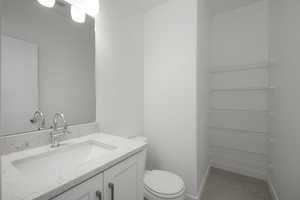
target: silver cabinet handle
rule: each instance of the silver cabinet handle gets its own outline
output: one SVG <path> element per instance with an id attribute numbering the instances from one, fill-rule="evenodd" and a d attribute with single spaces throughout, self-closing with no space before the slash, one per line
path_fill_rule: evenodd
<path id="1" fill-rule="evenodd" d="M 108 186 L 111 191 L 111 200 L 114 200 L 114 184 L 113 183 L 109 183 L 109 185 Z"/>
<path id="2" fill-rule="evenodd" d="M 102 192 L 100 191 L 96 191 L 96 195 L 98 199 L 98 200 L 102 200 Z"/>

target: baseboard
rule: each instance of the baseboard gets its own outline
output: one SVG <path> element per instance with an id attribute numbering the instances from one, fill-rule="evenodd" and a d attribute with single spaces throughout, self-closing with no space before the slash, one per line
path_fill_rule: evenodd
<path id="1" fill-rule="evenodd" d="M 222 164 L 213 162 L 215 163 L 211 163 L 211 166 L 216 168 L 231 172 L 247 176 L 255 178 L 262 180 L 267 181 L 267 176 L 261 172 L 261 173 L 251 170 L 251 171 L 246 169 L 232 166 Z"/>
<path id="2" fill-rule="evenodd" d="M 199 190 L 197 196 L 189 194 L 186 194 L 186 198 L 184 199 L 189 200 L 201 200 L 201 197 L 206 183 L 209 175 L 210 173 L 211 166 L 208 166 L 205 172 L 204 177 L 203 177 L 201 182 L 200 185 Z"/>
<path id="3" fill-rule="evenodd" d="M 270 177 L 268 177 L 267 181 L 271 195 L 273 200 L 279 200 L 279 196 L 278 196 L 272 181 Z"/>
<path id="4" fill-rule="evenodd" d="M 204 188 L 207 182 L 210 172 L 211 167 L 210 164 L 207 168 L 203 178 L 201 182 L 198 195 L 198 199 L 200 200 L 203 193 Z"/>
<path id="5" fill-rule="evenodd" d="M 197 196 L 189 194 L 186 194 L 185 196 L 185 200 L 199 200 Z"/>

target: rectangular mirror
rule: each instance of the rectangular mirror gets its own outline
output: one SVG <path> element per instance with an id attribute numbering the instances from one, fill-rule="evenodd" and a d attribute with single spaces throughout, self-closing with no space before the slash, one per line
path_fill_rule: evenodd
<path id="1" fill-rule="evenodd" d="M 38 128 L 47 129 L 52 125 L 52 119 L 55 113 L 60 112 L 64 113 L 66 120 L 69 125 L 86 123 L 95 121 L 95 79 L 94 75 L 95 69 L 95 48 L 94 19 L 86 15 L 84 23 L 77 23 L 72 20 L 70 12 L 70 5 L 62 0 L 57 0 L 53 8 L 49 8 L 41 5 L 37 0 L 3 0 L 1 17 L 1 95 L 0 136 L 8 135 L 38 130 Z M 33 116 L 36 111 L 42 111 L 46 119 L 42 127 L 34 120 Z"/>

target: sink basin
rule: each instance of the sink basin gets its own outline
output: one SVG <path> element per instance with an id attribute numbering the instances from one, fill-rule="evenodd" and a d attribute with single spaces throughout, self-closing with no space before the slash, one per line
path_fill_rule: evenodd
<path id="1" fill-rule="evenodd" d="M 109 153 L 117 147 L 94 141 L 87 141 L 81 143 L 65 146 L 43 153 L 30 157 L 29 157 L 11 162 L 18 170 L 23 175 L 35 179 L 41 179 L 42 175 L 43 181 L 50 182 L 55 181 L 54 178 L 75 172 L 77 168 L 91 160 L 99 158 Z M 48 180 L 43 180 L 46 176 Z"/>

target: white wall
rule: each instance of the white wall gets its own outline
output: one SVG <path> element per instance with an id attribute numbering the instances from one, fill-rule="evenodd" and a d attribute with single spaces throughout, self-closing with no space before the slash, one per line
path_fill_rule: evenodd
<path id="1" fill-rule="evenodd" d="M 258 1 L 262 1 L 260 0 L 228 0 L 224 1 L 216 0 L 208 0 L 211 14 L 214 15 L 227 12 L 241 7 L 246 6 Z"/>
<path id="2" fill-rule="evenodd" d="M 220 66 L 243 65 L 253 64 L 257 62 L 265 62 L 268 58 L 268 35 L 267 6 L 265 1 L 261 1 L 250 5 L 249 6 L 243 7 L 224 13 L 215 16 L 213 20 L 211 36 L 213 38 L 211 42 L 211 66 Z"/>
<path id="3" fill-rule="evenodd" d="M 253 176 L 260 178 L 266 178 L 267 172 L 267 144 L 268 120 L 267 89 L 256 89 L 261 88 L 268 87 L 268 70 L 264 68 L 254 69 L 256 67 L 262 67 L 267 66 L 268 60 L 268 5 L 266 1 L 260 1 L 250 5 L 213 16 L 211 28 L 211 40 L 210 57 L 211 71 L 217 71 L 210 74 L 210 107 L 209 130 L 210 152 L 211 163 L 218 167 Z M 222 70 L 254 67 L 254 68 L 249 70 L 223 72 Z"/>
<path id="4" fill-rule="evenodd" d="M 183 177 L 187 186 L 187 192 L 196 198 L 199 194 L 199 187 L 208 164 L 207 159 L 206 117 L 207 101 L 207 74 L 208 50 L 207 37 L 208 25 L 206 1 L 189 0 L 185 1 L 178 0 L 166 1 L 153 1 L 142 6 L 140 2 L 134 0 L 126 2 L 115 0 L 111 1 L 105 0 L 101 2 L 101 11 L 96 20 L 96 74 L 97 120 L 102 131 L 126 137 L 143 134 L 149 138 L 150 147 L 148 161 L 148 169 L 164 169 L 172 171 Z M 197 11 L 197 5 L 199 9 L 199 17 Z"/>
<path id="5" fill-rule="evenodd" d="M 209 162 L 208 159 L 208 132 L 207 127 L 208 119 L 207 121 L 208 101 L 208 78 L 207 73 L 209 65 L 209 43 L 210 23 L 211 21 L 209 9 L 209 0 L 198 0 L 197 21 L 198 19 L 197 26 L 197 82 L 197 155 L 198 162 L 197 169 L 197 182 L 198 196 L 200 196 L 199 192 L 200 193 L 205 182 L 205 176 L 208 169 Z"/>
<path id="6" fill-rule="evenodd" d="M 206 76 L 207 58 L 205 53 L 207 46 L 207 22 L 207 18 L 199 20 L 199 30 L 197 30 L 198 16 L 198 10 L 197 6 L 199 5 L 199 12 L 206 11 L 199 16 L 206 17 L 207 11 L 205 1 L 201 1 L 191 0 L 186 1 L 178 0 L 172 0 L 164 3 L 152 9 L 145 14 L 145 22 L 144 29 L 145 33 L 144 70 L 144 124 L 145 136 L 149 138 L 148 169 L 163 169 L 172 171 L 183 177 L 187 188 L 187 193 L 193 196 L 197 196 L 201 179 L 207 166 L 205 143 L 205 113 L 207 98 L 206 90 L 207 86 L 204 76 Z M 199 44 L 199 59 L 197 59 L 197 41 Z M 198 116 L 198 108 L 200 113 Z"/>
<path id="7" fill-rule="evenodd" d="M 101 10 L 99 15 L 96 19 L 95 25 L 96 31 L 96 93 L 97 121 L 102 131 L 126 137 L 131 136 L 143 134 L 143 54 L 143 16 L 140 9 L 134 1 L 126 1 L 125 5 L 123 1 L 114 0 L 103 0 L 101 3 Z"/>
<path id="8" fill-rule="evenodd" d="M 3 1 L 4 8 L 2 13 L 2 34 L 9 36 L 39 45 L 38 55 L 39 101 L 40 109 L 46 114 L 48 123 L 52 125 L 52 118 L 56 112 L 64 112 L 66 119 L 69 124 L 74 124 L 91 122 L 95 121 L 95 102 L 94 61 L 94 33 L 93 26 L 87 23 L 83 24 L 78 24 L 72 21 L 70 16 L 64 16 L 58 12 L 58 8 L 49 9 L 42 6 L 37 1 L 27 0 L 7 0 Z M 32 115 L 35 111 L 36 110 L 32 110 Z"/>
<path id="9" fill-rule="evenodd" d="M 1 17 L 2 9 L 2 0 L 0 0 L 0 33 L 2 33 L 2 27 L 1 29 L 2 23 L 2 15 Z M 2 180 L 2 176 L 1 174 L 3 173 L 0 173 L 0 198 L 2 195 L 2 184 L 1 186 Z M 1 53 L 1 47 L 0 50 L 0 78 L 1 76 L 1 55 L 2 51 Z M 0 153 L 0 171 L 2 171 L 1 167 L 2 165 L 2 160 L 1 156 L 2 156 Z M 1 92 L 0 94 L 0 105 L 1 103 Z M 2 44 L 1 43 L 1 38 L 0 41 L 0 48 Z M 0 89 L 1 87 L 1 80 L 0 82 Z M 0 113 L 1 111 L 1 106 L 0 108 Z"/>
<path id="10" fill-rule="evenodd" d="M 299 171 L 300 161 L 299 157 L 300 153 L 300 133 L 299 135 L 300 125 L 299 121 L 300 115 L 300 106 L 299 108 L 300 96 L 299 89 L 300 81 L 299 77 L 300 71 L 299 65 L 300 61 L 299 55 L 300 47 L 299 33 L 300 21 L 300 2 L 292 0 L 272 0 L 271 2 L 271 34 L 270 55 L 275 61 L 274 66 L 271 70 L 271 84 L 276 87 L 270 96 L 270 102 L 272 111 L 271 124 L 271 134 L 269 150 L 271 159 L 270 172 L 271 180 L 274 185 L 280 200 L 298 200 L 300 197 L 300 192 L 299 188 L 300 182 L 300 175 Z"/>

